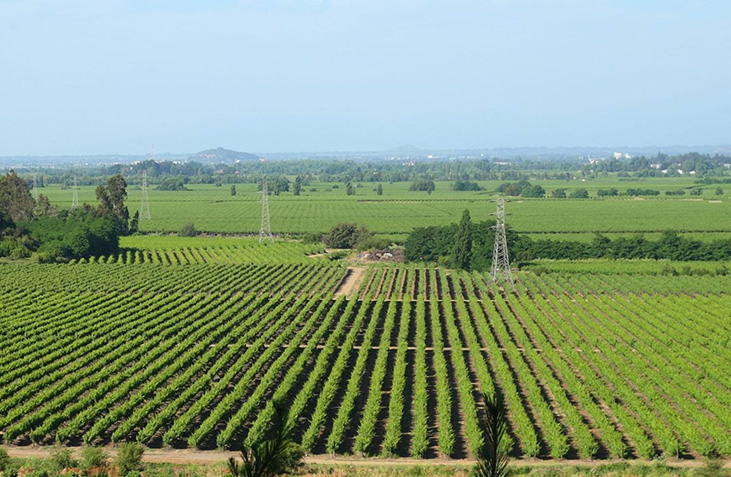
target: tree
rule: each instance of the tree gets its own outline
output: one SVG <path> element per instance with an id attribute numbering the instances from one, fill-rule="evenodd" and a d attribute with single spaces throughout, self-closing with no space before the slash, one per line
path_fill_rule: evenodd
<path id="1" fill-rule="evenodd" d="M 383 195 L 383 189 L 382 184 L 379 183 L 375 189 L 376 194 L 380 196 Z"/>
<path id="2" fill-rule="evenodd" d="M 115 225 L 120 235 L 126 235 L 128 231 L 129 212 L 127 208 L 124 204 L 124 201 L 127 196 L 126 189 L 127 184 L 121 174 L 117 174 L 107 180 L 106 185 L 99 185 L 96 189 L 96 196 L 100 202 L 99 211 L 102 215 L 109 215 L 115 217 Z"/>
<path id="3" fill-rule="evenodd" d="M 522 188 L 520 195 L 524 197 L 531 198 L 541 198 L 545 196 L 545 190 L 539 185 L 531 185 L 523 189 Z"/>
<path id="4" fill-rule="evenodd" d="M 429 179 L 419 179 L 412 183 L 408 191 L 425 191 L 430 195 L 435 189 L 435 184 L 433 180 Z"/>
<path id="5" fill-rule="evenodd" d="M 37 217 L 48 217 L 52 216 L 57 215 L 58 211 L 57 207 L 51 205 L 49 198 L 45 194 L 40 194 L 37 201 L 36 206 L 34 210 L 34 215 Z"/>
<path id="6" fill-rule="evenodd" d="M 365 227 L 358 227 L 358 225 L 354 223 L 342 223 L 335 225 L 325 237 L 326 244 L 333 248 L 351 249 L 356 248 L 359 243 L 364 241 L 371 237 L 372 233 L 368 231 Z"/>
<path id="7" fill-rule="evenodd" d="M 455 239 L 454 247 L 452 251 L 452 263 L 454 267 L 466 270 L 469 270 L 472 257 L 472 234 L 471 230 L 472 226 L 469 210 L 465 209 L 463 213 Z"/>
<path id="8" fill-rule="evenodd" d="M 351 195 L 355 195 L 355 189 L 351 183 L 349 181 L 346 185 L 346 195 L 351 196 Z"/>
<path id="9" fill-rule="evenodd" d="M 577 188 L 570 192 L 569 196 L 570 198 L 579 199 L 584 199 L 589 198 L 589 195 L 587 190 L 583 188 Z"/>
<path id="10" fill-rule="evenodd" d="M 234 477 L 271 477 L 295 471 L 302 465 L 301 461 L 304 453 L 299 445 L 295 443 L 293 438 L 295 422 L 289 419 L 289 414 L 281 401 L 274 401 L 274 413 L 269 431 L 270 437 L 248 446 L 245 443 L 240 452 L 243 463 L 239 463 L 235 458 L 229 458 L 228 466 L 230 474 Z"/>
<path id="11" fill-rule="evenodd" d="M 553 190 L 551 194 L 553 199 L 554 198 L 562 199 L 567 197 L 565 188 L 560 188 Z"/>
<path id="12" fill-rule="evenodd" d="M 503 477 L 508 475 L 508 464 L 509 460 L 508 451 L 505 439 L 507 435 L 508 422 L 507 417 L 507 409 L 504 403 L 504 398 L 496 393 L 492 397 L 484 395 L 485 404 L 487 416 L 487 422 L 484 432 L 485 441 L 477 456 L 478 463 L 474 474 L 479 477 Z"/>
<path id="13" fill-rule="evenodd" d="M 12 170 L 4 176 L 0 178 L 0 210 L 9 215 L 14 222 L 32 219 L 35 202 L 25 181 L 21 178 Z"/>
<path id="14" fill-rule="evenodd" d="M 302 187 L 302 178 L 299 174 L 295 179 L 293 189 L 293 195 L 296 196 L 300 196 L 301 191 Z"/>
<path id="15" fill-rule="evenodd" d="M 136 211 L 132 218 L 130 222 L 129 229 L 129 234 L 134 234 L 138 232 L 139 232 L 139 218 L 140 214 L 139 211 Z"/>
<path id="16" fill-rule="evenodd" d="M 178 233 L 179 236 L 184 237 L 193 237 L 199 234 L 193 223 L 187 223 L 182 227 Z"/>
<path id="17" fill-rule="evenodd" d="M 237 192 L 236 189 L 236 185 L 234 184 L 232 184 L 230 190 L 230 195 L 232 196 L 236 196 Z"/>
<path id="18" fill-rule="evenodd" d="M 720 196 L 724 194 L 724 192 L 722 188 L 718 187 L 715 191 L 715 195 L 716 195 Z"/>

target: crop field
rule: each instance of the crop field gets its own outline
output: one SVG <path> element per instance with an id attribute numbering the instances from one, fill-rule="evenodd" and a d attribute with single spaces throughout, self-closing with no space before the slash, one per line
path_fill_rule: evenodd
<path id="1" fill-rule="evenodd" d="M 731 455 L 731 322 L 731 276 L 574 275 L 521 273 L 516 289 L 499 289 L 479 274 L 424 267 L 374 267 L 365 269 L 352 290 L 344 294 L 341 285 L 351 275 L 344 267 L 324 260 L 262 264 L 253 247 L 241 245 L 240 255 L 233 256 L 234 244 L 203 247 L 183 241 L 168 244 L 168 250 L 185 250 L 179 254 L 153 254 L 102 260 L 68 265 L 1 264 L 0 278 L 0 434 L 5 444 L 102 443 L 136 440 L 152 447 L 236 448 L 261 436 L 272 414 L 271 399 L 282 398 L 289 404 L 298 440 L 309 453 L 466 458 L 481 445 L 484 410 L 482 393 L 502 393 L 508 406 L 513 456 L 575 459 L 582 458 Z M 310 252 L 299 245 L 290 257 Z"/>
<path id="2" fill-rule="evenodd" d="M 304 189 L 302 196 L 296 197 L 288 192 L 270 198 L 271 224 L 273 233 L 291 233 L 324 232 L 339 222 L 357 222 L 380 234 L 403 237 L 417 227 L 454 223 L 458 221 L 464 209 L 469 209 L 474 220 L 479 221 L 491 218 L 495 208 L 493 192 L 498 183 L 485 181 L 486 192 L 457 192 L 450 190 L 451 182 L 438 182 L 435 193 L 408 192 L 408 183 L 385 184 L 383 196 L 378 196 L 373 190 L 374 184 L 364 183 L 362 188 L 356 188 L 356 196 L 347 196 L 342 185 L 318 183 Z M 620 197 L 601 199 L 513 199 L 507 205 L 509 225 L 518 231 L 539 235 L 571 233 L 572 239 L 583 236 L 589 241 L 594 232 L 614 234 L 656 233 L 669 229 L 689 233 L 693 238 L 712 239 L 729 237 L 731 233 L 731 201 L 713 194 L 714 186 L 707 186 L 702 196 L 639 198 Z M 149 190 L 152 221 L 141 220 L 140 226 L 143 231 L 177 232 L 185 223 L 194 223 L 198 230 L 216 233 L 258 233 L 261 213 L 260 196 L 254 184 L 237 184 L 237 196 L 231 196 L 229 188 L 204 185 L 188 185 L 191 190 L 174 192 Z M 687 179 L 622 183 L 614 179 L 592 183 L 543 181 L 547 191 L 554 187 L 632 187 L 653 187 L 663 191 L 692 185 Z M 56 187 L 47 187 L 41 191 L 62 208 L 70 207 L 72 192 Z M 139 208 L 140 190 L 130 186 L 127 201 L 131 214 Z M 83 187 L 79 192 L 80 202 L 95 202 L 93 187 Z"/>

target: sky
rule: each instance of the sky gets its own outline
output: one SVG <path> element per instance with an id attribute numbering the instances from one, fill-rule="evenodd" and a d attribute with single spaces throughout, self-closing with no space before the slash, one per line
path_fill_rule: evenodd
<path id="1" fill-rule="evenodd" d="M 48 155 L 140 154 L 150 151 L 194 152 L 218 146 L 249 152 L 379 151 L 409 144 L 424 149 L 466 149 L 508 147 L 702 145 L 731 144 L 731 3 L 727 0 L 413 0 L 0 0 L 0 155 Z"/>

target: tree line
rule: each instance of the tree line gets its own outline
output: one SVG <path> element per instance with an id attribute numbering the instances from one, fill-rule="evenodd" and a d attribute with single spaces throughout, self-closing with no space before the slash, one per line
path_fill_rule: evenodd
<path id="1" fill-rule="evenodd" d="M 136 232 L 139 219 L 138 213 L 130 220 L 128 208 L 124 205 L 127 184 L 121 175 L 115 175 L 96 188 L 97 205 L 86 204 L 75 209 L 58 211 L 43 194 L 34 199 L 27 183 L 14 172 L 10 172 L 0 178 L 0 257 L 9 257 L 15 259 L 27 258 L 32 256 L 40 262 L 58 262 L 109 254 L 118 252 L 120 236 Z"/>
<path id="2" fill-rule="evenodd" d="M 708 242 L 682 237 L 675 231 L 665 231 L 658 240 L 650 240 L 640 235 L 612 239 L 597 233 L 591 242 L 547 239 L 533 239 L 529 236 L 517 233 L 507 227 L 506 235 L 511 261 L 526 262 L 537 259 L 576 260 L 597 258 L 618 259 L 662 259 L 676 261 L 721 261 L 731 259 L 731 239 L 721 239 Z M 459 224 L 418 228 L 409 235 L 404 244 L 404 257 L 410 261 L 436 262 L 442 265 L 469 270 L 490 270 L 494 243 L 494 220 L 472 223 L 468 210 L 465 210 Z"/>

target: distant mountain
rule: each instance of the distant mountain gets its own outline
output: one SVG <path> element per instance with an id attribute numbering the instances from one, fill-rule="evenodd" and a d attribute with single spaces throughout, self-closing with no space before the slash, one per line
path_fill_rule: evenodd
<path id="1" fill-rule="evenodd" d="M 258 161 L 260 157 L 253 154 L 225 149 L 219 146 L 218 148 L 202 151 L 195 154 L 188 159 L 188 160 L 200 162 L 221 163 L 233 163 L 239 161 Z"/>
<path id="2" fill-rule="evenodd" d="M 403 145 L 395 148 L 390 151 L 386 151 L 388 152 L 401 153 L 418 153 L 422 151 L 417 147 L 413 145 L 409 144 L 405 145 Z"/>

